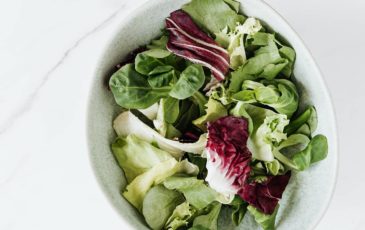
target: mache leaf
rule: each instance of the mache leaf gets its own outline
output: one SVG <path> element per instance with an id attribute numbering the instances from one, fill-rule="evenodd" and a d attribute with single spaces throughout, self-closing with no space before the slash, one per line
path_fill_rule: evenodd
<path id="1" fill-rule="evenodd" d="M 127 109 L 144 109 L 149 107 L 161 99 L 159 98 L 166 97 L 169 93 L 172 87 L 168 86 L 156 87 L 152 87 L 149 83 L 146 77 L 136 71 L 133 64 L 127 64 L 117 71 L 113 75 L 110 80 L 109 84 L 114 97 L 117 104 Z"/>
<path id="2" fill-rule="evenodd" d="M 287 126 L 285 130 L 289 135 L 295 132 L 299 132 L 301 133 L 305 132 L 304 130 L 307 126 L 310 134 L 314 132 L 316 130 L 318 121 L 317 114 L 315 108 L 312 106 L 310 106 L 301 114 L 290 122 L 288 126 Z M 298 130 L 301 129 L 300 131 Z"/>
<path id="3" fill-rule="evenodd" d="M 167 50 L 166 47 L 166 45 L 168 41 L 168 36 L 164 35 L 159 38 L 151 41 L 152 42 L 148 45 L 147 46 L 148 49 L 163 49 Z"/>
<path id="4" fill-rule="evenodd" d="M 317 135 L 311 139 L 308 144 L 303 150 L 285 155 L 282 151 L 283 147 L 282 145 L 278 148 L 274 150 L 274 156 L 285 165 L 293 169 L 298 171 L 302 171 L 308 168 L 312 164 L 322 160 L 326 158 L 328 153 L 328 147 L 327 138 L 322 135 Z M 296 144 L 293 140 L 291 145 L 303 143 L 303 140 L 298 140 Z M 295 135 L 301 135 L 300 133 Z M 303 136 L 307 138 L 304 134 Z"/>
<path id="5" fill-rule="evenodd" d="M 195 64 L 191 64 L 193 65 L 188 66 L 181 74 L 178 80 L 174 86 L 169 94 L 170 96 L 178 99 L 181 100 L 185 99 L 191 96 L 203 86 L 205 79 L 205 75 L 202 66 Z"/>

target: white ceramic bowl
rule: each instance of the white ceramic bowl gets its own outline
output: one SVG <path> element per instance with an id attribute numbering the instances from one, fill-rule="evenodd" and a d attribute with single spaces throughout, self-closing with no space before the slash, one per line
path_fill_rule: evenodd
<path id="1" fill-rule="evenodd" d="M 303 103 L 314 104 L 318 112 L 319 123 L 317 132 L 328 136 L 329 153 L 326 159 L 308 170 L 300 173 L 294 174 L 284 194 L 277 218 L 277 229 L 313 229 L 324 214 L 332 196 L 335 184 L 337 169 L 337 141 L 336 128 L 333 110 L 329 95 L 319 70 L 313 59 L 301 40 L 280 15 L 262 1 L 258 0 L 241 0 L 241 12 L 249 16 L 257 17 L 281 35 L 296 50 L 297 56 L 294 70 L 294 74 L 299 87 Z M 120 191 L 125 187 L 126 181 L 123 173 L 117 164 L 110 149 L 111 142 L 116 138 L 112 126 L 112 122 L 120 110 L 104 83 L 105 77 L 112 68 L 122 60 L 131 51 L 142 45 L 146 44 L 160 34 L 160 29 L 164 27 L 164 19 L 173 11 L 179 8 L 189 0 L 150 0 L 137 10 L 133 12 L 120 24 L 101 57 L 96 69 L 90 94 L 88 114 L 88 142 L 90 153 L 90 158 L 97 178 L 102 188 L 112 204 L 128 225 L 135 229 L 147 229 L 142 217 L 121 195 Z M 220 220 L 220 229 L 257 229 L 252 217 L 248 213 L 241 225 L 235 228 L 230 222 L 229 216 L 222 214 Z"/>

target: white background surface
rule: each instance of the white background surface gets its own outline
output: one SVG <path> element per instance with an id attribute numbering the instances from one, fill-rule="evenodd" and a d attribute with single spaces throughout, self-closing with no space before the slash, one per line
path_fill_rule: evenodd
<path id="1" fill-rule="evenodd" d="M 95 181 L 88 160 L 84 134 L 87 91 L 97 58 L 110 33 L 123 18 L 124 13 L 146 0 L 131 1 L 113 0 L 14 0 L 10 1 L 0 0 L 0 229 L 27 229 L 31 230 L 56 229 L 126 229 L 125 225 L 107 202 Z M 328 211 L 317 229 L 364 229 L 365 222 L 364 213 L 365 175 L 364 171 L 365 153 L 363 149 L 365 124 L 364 120 L 365 78 L 363 74 L 365 65 L 365 32 L 365 1 L 358 0 L 266 0 L 270 5 L 283 15 L 304 40 L 321 68 L 334 102 L 338 123 L 340 147 L 340 166 L 337 186 L 333 200 Z"/>

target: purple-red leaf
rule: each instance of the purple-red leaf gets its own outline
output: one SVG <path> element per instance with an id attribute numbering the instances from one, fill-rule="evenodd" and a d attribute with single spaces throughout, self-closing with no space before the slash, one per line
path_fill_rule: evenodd
<path id="1" fill-rule="evenodd" d="M 243 187 L 247 180 L 251 169 L 249 164 L 251 160 L 251 154 L 246 145 L 248 137 L 248 124 L 247 119 L 230 116 L 225 116 L 213 122 L 208 122 L 208 140 L 206 148 L 206 153 L 209 154 L 207 163 L 208 173 L 207 180 L 214 189 L 231 197 L 239 191 Z"/>
<path id="2" fill-rule="evenodd" d="M 284 175 L 274 176 L 268 176 L 266 181 L 260 183 L 254 181 L 250 182 L 249 178 L 251 171 L 250 163 L 252 158 L 252 155 L 247 147 L 248 131 L 248 123 L 247 119 L 230 116 L 225 116 L 213 122 L 208 122 L 208 140 L 205 151 L 207 155 L 207 164 L 208 174 L 206 179 L 210 186 L 217 191 L 231 198 L 237 194 L 244 200 L 264 213 L 269 214 L 273 213 L 290 179 L 290 172 Z"/>
<path id="3" fill-rule="evenodd" d="M 167 49 L 177 55 L 195 63 L 200 64 L 210 69 L 215 78 L 220 81 L 224 79 L 229 69 L 229 56 L 227 51 L 221 47 L 210 37 L 202 31 L 199 28 L 188 14 L 181 10 L 178 10 L 170 14 L 171 15 L 166 20 L 166 28 L 170 33 L 167 45 Z"/>
<path id="4" fill-rule="evenodd" d="M 239 194 L 243 200 L 244 200 L 261 211 L 266 214 L 271 214 L 274 212 L 280 198 L 282 198 L 282 195 L 289 181 L 290 177 L 290 172 L 284 175 L 273 176 L 269 176 L 267 180 L 262 183 L 255 182 L 247 183 L 244 186 L 239 192 Z"/>

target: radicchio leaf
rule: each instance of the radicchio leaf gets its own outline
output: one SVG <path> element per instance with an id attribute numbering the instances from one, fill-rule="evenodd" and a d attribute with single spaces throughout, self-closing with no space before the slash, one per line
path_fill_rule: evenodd
<path id="1" fill-rule="evenodd" d="M 288 174 L 276 176 L 269 176 L 266 181 L 260 183 L 256 182 L 246 183 L 239 193 L 242 199 L 243 199 L 251 205 L 257 208 L 266 214 L 271 214 L 274 212 L 279 200 L 282 196 L 283 193 L 289 181 L 291 175 L 289 170 Z"/>
<path id="2" fill-rule="evenodd" d="M 212 188 L 225 195 L 228 197 L 233 198 L 244 186 L 248 178 L 251 169 L 249 164 L 251 160 L 251 154 L 246 145 L 248 137 L 248 123 L 246 119 L 232 116 L 225 116 L 213 122 L 208 122 L 208 140 L 206 148 L 208 174 L 206 179 Z"/>
<path id="3" fill-rule="evenodd" d="M 265 181 L 250 180 L 251 169 L 250 164 L 253 156 L 247 147 L 248 131 L 248 122 L 245 118 L 241 118 L 232 116 L 225 116 L 213 122 L 208 122 L 208 139 L 205 151 L 207 158 L 207 166 L 208 173 L 206 180 L 213 189 L 226 196 L 227 200 L 232 199 L 236 193 L 244 200 L 265 214 L 272 214 L 274 211 L 290 179 L 290 172 L 284 175 L 274 176 L 267 176 Z"/>
<path id="4" fill-rule="evenodd" d="M 196 25 L 188 14 L 181 10 L 177 10 L 170 14 L 170 16 L 166 20 L 166 28 L 170 33 L 167 45 L 167 49 L 171 52 L 194 63 L 200 64 L 210 69 L 215 78 L 220 81 L 224 79 L 229 69 L 229 56 L 227 51 L 221 47 L 210 37 L 206 34 Z"/>

